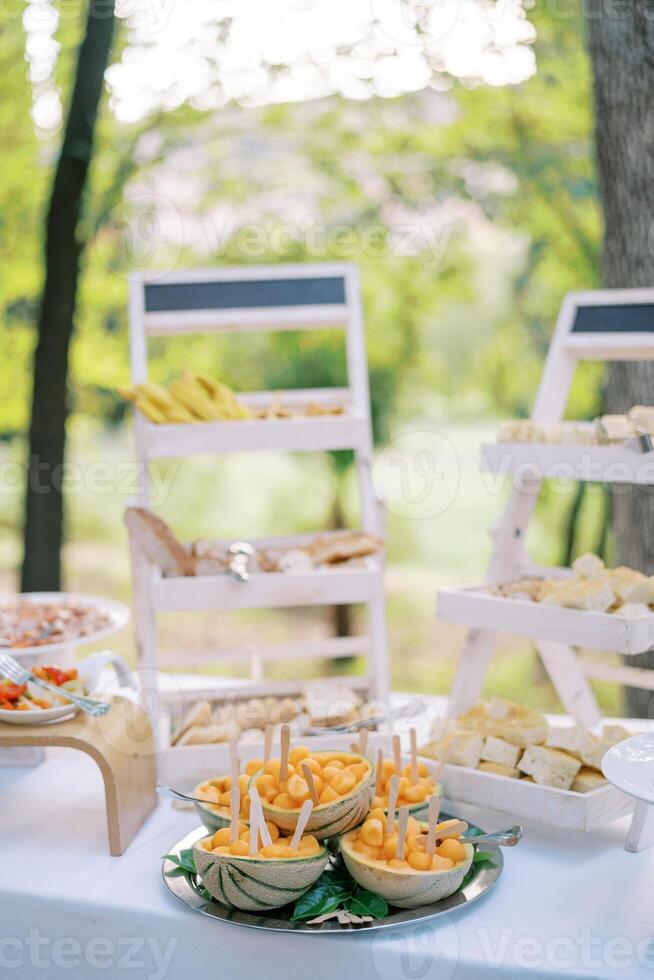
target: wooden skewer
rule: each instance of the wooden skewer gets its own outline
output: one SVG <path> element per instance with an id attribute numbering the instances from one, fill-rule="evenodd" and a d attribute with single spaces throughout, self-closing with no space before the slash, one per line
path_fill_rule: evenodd
<path id="1" fill-rule="evenodd" d="M 253 805 L 253 800 L 252 793 L 255 791 L 251 790 L 250 795 L 251 807 L 250 805 L 249 832 L 249 857 L 253 856 L 258 852 L 259 832 L 259 825 L 260 821 L 259 812 L 255 805 Z"/>
<path id="2" fill-rule="evenodd" d="M 396 772 L 399 776 L 402 768 L 401 761 L 401 743 L 399 735 L 393 735 L 392 739 L 393 753 Z"/>
<path id="3" fill-rule="evenodd" d="M 404 852 L 409 812 L 408 806 L 404 805 L 399 809 L 398 828 L 396 856 L 399 860 L 404 860 Z"/>
<path id="4" fill-rule="evenodd" d="M 301 766 L 304 777 L 309 789 L 309 791 L 313 805 L 318 806 L 320 802 L 315 785 L 313 773 L 310 767 L 306 761 L 303 761 Z"/>
<path id="5" fill-rule="evenodd" d="M 230 740 L 229 747 L 230 763 L 231 785 L 233 787 L 238 787 L 239 766 L 238 753 L 237 755 L 238 747 L 236 740 Z"/>
<path id="6" fill-rule="evenodd" d="M 351 742 L 350 744 L 350 748 L 353 753 L 359 754 L 359 747 L 357 742 Z"/>
<path id="7" fill-rule="evenodd" d="M 437 825 L 435 829 L 436 839 L 440 841 L 450 838 L 457 838 L 467 831 L 468 827 L 467 822 L 460 820 L 455 820 L 451 821 L 445 821 Z"/>
<path id="8" fill-rule="evenodd" d="M 230 792 L 230 841 L 233 842 L 237 840 L 239 836 L 240 795 L 240 791 L 238 787 L 233 787 Z"/>
<path id="9" fill-rule="evenodd" d="M 417 757 L 417 735 L 416 730 L 413 726 L 410 730 L 411 756 L 411 782 L 414 784 L 418 783 L 419 779 L 419 771 Z"/>
<path id="10" fill-rule="evenodd" d="M 266 824 L 260 797 L 257 789 L 253 787 L 249 792 L 250 802 L 251 800 L 250 814 L 251 818 L 253 809 L 256 810 L 258 827 L 259 832 L 263 846 L 272 844 L 271 836 Z"/>
<path id="11" fill-rule="evenodd" d="M 386 823 L 386 833 L 392 833 L 394 828 L 395 816 L 395 812 L 399 788 L 399 776 L 393 775 L 389 781 L 388 798 L 388 807 Z"/>
<path id="12" fill-rule="evenodd" d="M 302 806 L 291 842 L 289 846 L 291 850 L 297 850 L 305 829 L 309 820 L 313 808 L 313 804 L 311 800 L 305 800 Z"/>
<path id="13" fill-rule="evenodd" d="M 288 758 L 290 742 L 290 725 L 284 724 L 281 728 L 281 757 L 279 775 L 280 783 L 286 782 L 288 778 Z"/>
<path id="14" fill-rule="evenodd" d="M 382 796 L 383 770 L 383 752 L 380 747 L 377 752 L 376 769 L 375 796 Z"/>
<path id="15" fill-rule="evenodd" d="M 265 726 L 264 735 L 264 752 L 263 756 L 264 764 L 270 760 L 272 748 L 273 728 L 271 724 Z"/>
<path id="16" fill-rule="evenodd" d="M 438 795 L 433 795 L 429 797 L 428 812 L 428 833 L 427 838 L 426 851 L 429 856 L 433 856 L 435 852 L 436 842 L 436 828 L 438 820 L 438 815 L 440 807 L 440 801 Z"/>
<path id="17" fill-rule="evenodd" d="M 364 728 L 360 730 L 359 736 L 359 740 L 358 753 L 363 756 L 367 755 L 366 754 L 368 738 L 368 728 Z"/>

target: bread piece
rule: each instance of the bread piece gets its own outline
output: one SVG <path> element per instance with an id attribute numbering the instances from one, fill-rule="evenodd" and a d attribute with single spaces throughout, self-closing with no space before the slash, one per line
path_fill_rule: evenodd
<path id="1" fill-rule="evenodd" d="M 212 724 L 212 716 L 211 707 L 208 701 L 201 700 L 194 703 L 185 711 L 179 724 L 174 730 L 172 738 L 172 745 L 176 744 L 185 731 L 195 725 L 204 727 Z"/>
<path id="2" fill-rule="evenodd" d="M 459 731 L 446 736 L 438 741 L 431 744 L 434 753 L 432 757 L 449 764 L 473 768 L 477 768 L 479 764 L 484 741 L 482 735 L 476 732 L 465 732 Z"/>
<path id="3" fill-rule="evenodd" d="M 521 748 L 512 744 L 504 739 L 489 734 L 486 740 L 481 755 L 481 759 L 486 763 L 496 764 L 502 767 L 511 769 L 515 767 L 521 755 Z M 478 767 L 481 768 L 483 763 Z"/>
<path id="4" fill-rule="evenodd" d="M 550 748 L 560 749 L 576 757 L 581 761 L 582 753 L 589 743 L 590 733 L 584 728 L 576 726 L 570 726 L 562 728 L 550 728 L 550 732 L 545 745 Z"/>
<path id="5" fill-rule="evenodd" d="M 613 744 L 610 740 L 588 733 L 588 737 L 581 751 L 581 759 L 585 766 L 591 767 L 597 770 L 601 770 L 601 764 L 603 757 Z"/>
<path id="6" fill-rule="evenodd" d="M 512 767 L 489 761 L 481 761 L 477 768 L 482 771 L 491 773 L 509 778 L 520 778 L 520 772 L 518 768 Z"/>
<path id="7" fill-rule="evenodd" d="M 597 420 L 599 440 L 603 442 L 621 442 L 625 441 L 635 434 L 635 424 L 633 420 L 626 415 L 612 414 L 614 415 L 603 415 Z"/>
<path id="8" fill-rule="evenodd" d="M 318 535 L 307 549 L 313 561 L 317 564 L 337 564 L 356 558 L 366 557 L 377 552 L 383 548 L 383 541 L 378 537 L 362 532 L 346 532 L 328 537 Z"/>
<path id="9" fill-rule="evenodd" d="M 574 779 L 581 767 L 581 762 L 565 752 L 552 748 L 534 745 L 527 748 L 518 764 L 518 768 L 522 772 L 532 776 L 537 783 L 565 790 L 570 788 Z"/>
<path id="10" fill-rule="evenodd" d="M 479 702 L 457 720 L 459 728 L 469 731 L 476 731 L 485 736 L 493 735 L 521 748 L 531 744 L 536 744 L 546 741 L 549 729 L 548 722 L 540 712 L 500 697 L 493 697 L 489 703 Z"/>
<path id="11" fill-rule="evenodd" d="M 628 602 L 621 606 L 615 611 L 615 615 L 622 616 L 626 618 L 639 618 L 646 615 L 651 615 L 651 610 L 649 606 L 641 602 Z"/>
<path id="12" fill-rule="evenodd" d="M 574 791 L 583 793 L 592 791 L 607 783 L 607 781 L 600 772 L 592 768 L 582 766 L 574 779 L 570 788 Z"/>
<path id="13" fill-rule="evenodd" d="M 633 406 L 629 413 L 629 417 L 635 428 L 643 430 L 653 435 L 654 431 L 654 407 L 640 405 Z"/>
<path id="14" fill-rule="evenodd" d="M 150 562 L 160 568 L 163 575 L 174 576 L 190 576 L 195 574 L 195 560 L 176 538 L 166 523 L 148 509 L 139 507 L 127 507 L 124 518 L 131 540 L 143 552 Z"/>
<path id="15" fill-rule="evenodd" d="M 592 553 L 585 553 L 576 559 L 572 564 L 572 568 L 581 578 L 588 579 L 592 579 L 602 577 L 605 571 L 605 566 L 603 560 L 598 556 Z"/>
<path id="16" fill-rule="evenodd" d="M 602 729 L 601 736 L 604 740 L 609 741 L 614 745 L 631 737 L 636 733 L 631 732 L 622 726 L 613 724 L 604 724 Z"/>
<path id="17" fill-rule="evenodd" d="M 502 583 L 497 588 L 498 592 L 503 596 L 516 599 L 526 599 L 532 601 L 538 601 L 543 582 L 543 578 L 527 576 L 514 582 Z"/>
<path id="18" fill-rule="evenodd" d="M 183 733 L 176 743 L 176 747 L 220 743 L 229 741 L 229 732 L 225 727 L 214 725 L 201 726 L 199 725 L 194 725 Z"/>
<path id="19" fill-rule="evenodd" d="M 648 601 L 648 578 L 642 573 L 624 566 L 608 571 L 606 581 L 618 599 L 622 602 L 627 603 L 639 601 Z"/>
<path id="20" fill-rule="evenodd" d="M 616 596 L 606 581 L 598 579 L 591 580 L 564 580 L 547 583 L 541 594 L 541 600 L 543 604 L 594 612 L 606 612 L 616 603 Z"/>

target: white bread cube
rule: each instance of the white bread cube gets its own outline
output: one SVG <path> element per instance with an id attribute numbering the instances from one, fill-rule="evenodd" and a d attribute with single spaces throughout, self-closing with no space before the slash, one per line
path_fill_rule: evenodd
<path id="1" fill-rule="evenodd" d="M 602 577 L 605 571 L 605 566 L 603 560 L 598 556 L 592 553 L 585 553 L 576 559 L 572 564 L 572 568 L 581 578 L 588 579 L 592 579 Z"/>
<path id="2" fill-rule="evenodd" d="M 601 764 L 603 757 L 609 750 L 613 744 L 610 740 L 590 734 L 588 739 L 581 752 L 581 759 L 585 766 L 593 768 L 597 770 L 601 770 Z"/>
<path id="3" fill-rule="evenodd" d="M 582 753 L 588 746 L 590 733 L 586 729 L 576 726 L 571 726 L 562 728 L 550 728 L 550 732 L 546 744 L 547 747 L 562 750 L 576 757 L 581 761 Z"/>
<path id="4" fill-rule="evenodd" d="M 608 783 L 601 773 L 592 768 L 582 766 L 574 779 L 570 788 L 574 791 L 583 793 L 592 791 Z"/>
<path id="5" fill-rule="evenodd" d="M 621 606 L 616 610 L 615 614 L 627 618 L 639 618 L 646 615 L 650 615 L 651 611 L 648 605 L 639 601 L 637 602 L 628 602 Z"/>
<path id="6" fill-rule="evenodd" d="M 483 761 L 478 764 L 478 770 L 491 773 L 509 778 L 520 778 L 520 772 L 518 768 L 506 766 L 498 763 Z"/>
<path id="7" fill-rule="evenodd" d="M 548 587 L 542 591 L 541 603 L 586 611 L 605 612 L 616 603 L 616 596 L 606 581 L 598 579 L 585 580 L 565 580 L 554 583 L 548 583 Z"/>
<path id="8" fill-rule="evenodd" d="M 456 732 L 446 736 L 438 742 L 433 744 L 435 755 L 434 757 L 445 763 L 472 768 L 477 768 L 479 763 L 484 742 L 483 736 L 476 732 Z"/>
<path id="9" fill-rule="evenodd" d="M 528 747 L 518 764 L 519 771 L 534 777 L 534 781 L 542 785 L 546 785 L 566 790 L 570 788 L 575 777 L 581 767 L 581 762 L 565 752 L 552 748 L 537 745 Z"/>
<path id="10" fill-rule="evenodd" d="M 624 727 L 620 725 L 610 724 L 604 724 L 602 729 L 601 738 L 610 742 L 614 745 L 628 738 L 632 737 L 633 733 L 629 731 Z"/>
<path id="11" fill-rule="evenodd" d="M 638 405 L 632 407 L 629 413 L 629 417 L 634 426 L 649 433 L 654 433 L 654 407 Z"/>
<path id="12" fill-rule="evenodd" d="M 511 768 L 515 767 L 521 755 L 522 751 L 520 747 L 514 745 L 502 738 L 490 735 L 486 739 L 481 755 L 482 762 L 494 763 L 503 767 Z"/>
<path id="13" fill-rule="evenodd" d="M 622 442 L 634 435 L 636 426 L 634 421 L 626 415 L 613 414 L 611 415 L 603 415 L 598 420 L 598 433 L 601 441 L 606 442 Z"/>

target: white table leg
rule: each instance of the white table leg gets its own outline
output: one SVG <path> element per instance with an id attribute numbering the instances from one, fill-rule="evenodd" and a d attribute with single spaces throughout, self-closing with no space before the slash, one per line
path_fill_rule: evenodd
<path id="1" fill-rule="evenodd" d="M 632 852 L 637 852 L 654 845 L 654 806 L 641 801 L 637 801 L 625 843 L 625 850 Z"/>

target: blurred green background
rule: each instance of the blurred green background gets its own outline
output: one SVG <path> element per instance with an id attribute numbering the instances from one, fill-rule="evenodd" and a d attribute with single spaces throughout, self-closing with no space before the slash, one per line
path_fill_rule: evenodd
<path id="1" fill-rule="evenodd" d="M 132 268 L 347 259 L 361 269 L 376 441 L 379 449 L 408 433 L 437 432 L 455 448 L 459 483 L 452 503 L 434 516 L 414 519 L 391 494 L 388 527 L 388 620 L 394 688 L 443 694 L 449 687 L 464 632 L 435 619 L 435 592 L 440 585 L 480 581 L 490 552 L 489 525 L 499 516 L 506 489 L 478 472 L 478 444 L 493 437 L 497 418 L 529 415 L 560 301 L 567 291 L 597 286 L 601 231 L 592 150 L 590 75 L 579 16 L 562 19 L 541 5 L 528 12 L 536 31 L 536 73 L 519 85 L 472 85 L 454 79 L 397 97 L 350 100 L 340 97 L 256 107 L 231 103 L 220 112 L 186 104 L 121 123 L 111 109 L 103 113 L 92 177 L 91 245 L 85 260 L 73 353 L 65 586 L 129 599 L 129 566 L 122 512 L 132 492 L 130 414 L 113 389 L 129 380 L 127 340 L 127 276 Z M 41 226 L 58 136 L 36 127 L 30 113 L 34 90 L 24 66 L 25 33 L 21 21 L 7 21 L 0 33 L 0 63 L 5 67 L 0 119 L 6 136 L 0 180 L 1 425 L 0 584 L 4 592 L 16 588 L 21 552 L 21 475 L 30 400 L 34 321 L 41 282 Z M 160 511 L 181 537 L 246 536 L 325 527 L 341 512 L 356 525 L 352 475 L 344 458 L 261 455 L 185 461 L 160 467 L 170 486 Z M 159 341 L 152 346 L 154 380 L 169 381 L 184 368 L 199 369 L 243 390 L 338 384 L 342 378 L 343 350 L 332 336 L 314 334 Z M 327 611 L 166 617 L 161 636 L 165 646 L 228 647 L 245 639 L 325 636 L 333 627 Z M 607 512 L 603 493 L 592 486 L 580 502 L 576 486 L 548 487 L 537 507 L 530 547 L 539 560 L 554 563 L 602 541 Z M 528 641 L 502 637 L 487 688 L 551 710 L 559 706 Z M 598 364 L 580 370 L 567 412 L 570 418 L 593 418 L 600 408 L 603 377 Z M 56 81 L 65 89 L 80 25 L 74 18 L 60 24 Z M 595 685 L 606 712 L 618 712 L 621 695 L 613 685 Z M 133 658 L 133 637 L 126 631 L 115 646 Z M 297 676 L 298 665 L 279 665 L 273 676 Z M 571 513 L 581 507 L 577 537 L 570 538 Z"/>

